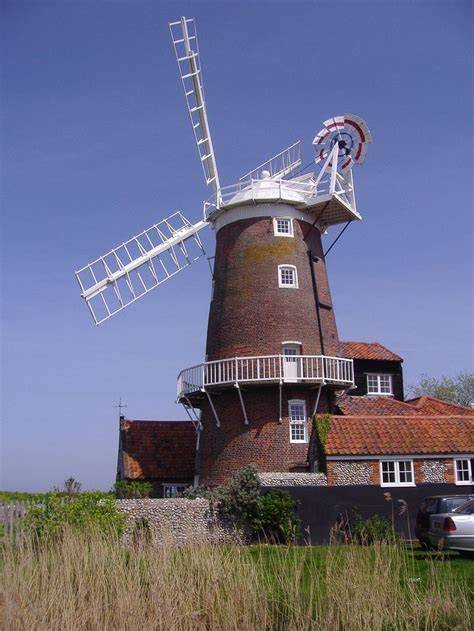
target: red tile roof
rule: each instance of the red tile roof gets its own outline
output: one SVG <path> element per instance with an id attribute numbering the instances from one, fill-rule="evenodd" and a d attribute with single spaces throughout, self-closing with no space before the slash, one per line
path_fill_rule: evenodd
<path id="1" fill-rule="evenodd" d="M 390 361 L 403 361 L 403 359 L 388 349 L 378 342 L 360 342 L 347 341 L 343 342 L 340 342 L 340 350 L 342 356 L 354 359 L 383 360 Z"/>
<path id="2" fill-rule="evenodd" d="M 380 416 L 407 415 L 412 415 L 417 414 L 417 410 L 410 404 L 386 396 L 374 397 L 344 395 L 337 400 L 337 405 L 342 415 L 351 415 L 355 416 L 366 415 L 371 416 L 375 415 Z"/>
<path id="3" fill-rule="evenodd" d="M 474 416 L 474 408 L 462 406 L 457 404 L 441 400 L 436 398 L 423 395 L 423 396 L 407 400 L 406 403 L 410 405 L 420 413 L 427 415 L 451 415 L 449 414 L 458 415 L 463 415 Z"/>
<path id="4" fill-rule="evenodd" d="M 328 456 L 335 455 L 431 454 L 454 453 L 474 454 L 474 417 L 463 416 L 392 416 L 388 417 L 374 416 L 332 416 L 330 429 L 326 443 L 326 452 Z"/>
<path id="5" fill-rule="evenodd" d="M 190 421 L 147 421 L 122 419 L 120 424 L 121 446 L 123 461 L 124 477 L 128 479 L 141 480 L 165 479 L 178 481 L 183 480 L 192 480 L 194 473 L 196 437 L 194 427 Z"/>

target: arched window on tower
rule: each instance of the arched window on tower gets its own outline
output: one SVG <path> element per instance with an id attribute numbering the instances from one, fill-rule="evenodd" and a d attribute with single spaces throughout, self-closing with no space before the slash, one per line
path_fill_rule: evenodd
<path id="1" fill-rule="evenodd" d="M 298 288 L 298 279 L 297 270 L 295 266 L 291 265 L 278 265 L 278 280 L 280 288 Z"/>

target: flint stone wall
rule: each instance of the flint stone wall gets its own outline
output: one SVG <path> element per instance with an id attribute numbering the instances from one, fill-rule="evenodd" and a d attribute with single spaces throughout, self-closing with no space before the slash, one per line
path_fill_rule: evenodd
<path id="1" fill-rule="evenodd" d="M 323 473 L 316 473 L 304 472 L 300 473 L 280 472 L 258 473 L 260 481 L 262 487 L 276 487 L 281 486 L 285 487 L 302 486 L 327 486 L 327 476 Z"/>
<path id="2" fill-rule="evenodd" d="M 372 473 L 372 468 L 369 462 L 345 462 L 335 462 L 333 469 L 335 477 L 335 485 L 369 485 L 373 484 L 371 477 Z"/>
<path id="3" fill-rule="evenodd" d="M 145 539 L 154 545 L 168 544 L 176 546 L 194 544 L 244 544 L 248 542 L 248 533 L 234 524 L 221 519 L 212 509 L 208 500 L 200 498 L 196 499 L 171 498 L 150 499 L 135 499 L 117 500 L 117 508 L 125 514 L 127 519 L 124 535 L 125 542 L 132 545 L 140 539 Z"/>
<path id="4" fill-rule="evenodd" d="M 446 472 L 448 467 L 443 461 L 439 460 L 424 460 L 422 467 L 422 472 L 424 477 L 423 482 L 438 483 L 443 483 L 447 482 Z"/>

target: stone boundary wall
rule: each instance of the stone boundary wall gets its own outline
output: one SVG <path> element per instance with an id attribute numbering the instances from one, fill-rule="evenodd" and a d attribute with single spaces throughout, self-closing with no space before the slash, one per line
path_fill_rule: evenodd
<path id="1" fill-rule="evenodd" d="M 259 473 L 258 475 L 262 487 L 275 487 L 282 486 L 286 487 L 301 486 L 327 486 L 327 479 L 325 473 L 316 473 L 304 472 L 300 473 L 278 472 L 272 472 L 270 473 Z"/>
<path id="2" fill-rule="evenodd" d="M 154 545 L 170 544 L 176 546 L 194 544 L 237 544 L 242 545 L 248 542 L 248 538 L 244 530 L 218 517 L 212 509 L 208 500 L 200 498 L 196 499 L 171 498 L 150 499 L 131 499 L 117 500 L 117 509 L 125 514 L 127 518 L 124 535 L 125 542 L 131 545 L 146 541 Z"/>

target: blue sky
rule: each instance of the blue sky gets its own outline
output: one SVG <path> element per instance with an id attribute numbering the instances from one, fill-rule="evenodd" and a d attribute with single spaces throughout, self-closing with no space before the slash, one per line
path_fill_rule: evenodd
<path id="1" fill-rule="evenodd" d="M 204 259 L 100 327 L 94 326 L 80 297 L 74 271 L 177 209 L 197 221 L 206 192 L 191 131 L 167 23 L 184 15 L 197 19 L 210 123 L 222 184 L 230 184 L 256 165 L 298 139 L 303 140 L 303 165 L 312 159 L 311 141 L 326 117 L 352 111 L 368 121 L 374 140 L 364 165 L 354 169 L 358 206 L 364 221 L 351 225 L 327 259 L 340 339 L 379 341 L 404 357 L 405 382 L 415 382 L 422 373 L 450 376 L 461 370 L 472 370 L 472 127 L 471 3 L 467 1 L 287 2 L 86 2 L 1 1 L 2 56 L 1 149 L 2 254 L 2 489 L 45 490 L 73 475 L 87 488 L 109 488 L 114 481 L 118 439 L 118 413 L 113 407 L 122 395 L 128 418 L 169 419 L 186 418 L 174 401 L 178 371 L 203 360 L 211 277 Z M 208 255 L 213 255 L 214 235 L 209 229 L 204 237 Z"/>

